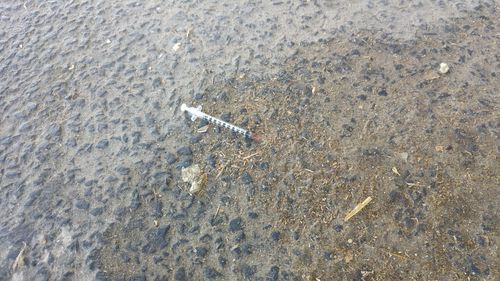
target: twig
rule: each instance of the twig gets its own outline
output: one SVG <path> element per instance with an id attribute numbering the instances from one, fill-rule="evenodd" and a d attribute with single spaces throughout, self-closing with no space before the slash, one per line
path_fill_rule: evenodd
<path id="1" fill-rule="evenodd" d="M 220 205 L 218 205 L 216 212 L 214 216 L 214 221 L 216 217 L 217 217 L 220 210 Z"/>
<path id="2" fill-rule="evenodd" d="M 246 160 L 254 156 L 260 154 L 257 152 L 255 153 L 250 155 L 242 158 L 244 160 Z"/>
<path id="3" fill-rule="evenodd" d="M 228 162 L 221 168 L 220 172 L 216 175 L 216 179 L 220 176 L 226 167 L 227 166 L 230 164 L 230 161 Z"/>
<path id="4" fill-rule="evenodd" d="M 355 215 L 363 209 L 366 205 L 372 201 L 372 197 L 367 197 L 363 202 L 359 204 L 351 211 L 347 214 L 344 220 L 346 222 Z"/>
<path id="5" fill-rule="evenodd" d="M 395 256 L 400 258 L 402 259 L 406 259 L 408 258 L 404 256 L 399 254 L 394 253 L 387 251 L 384 250 L 385 252 L 391 256 Z"/>

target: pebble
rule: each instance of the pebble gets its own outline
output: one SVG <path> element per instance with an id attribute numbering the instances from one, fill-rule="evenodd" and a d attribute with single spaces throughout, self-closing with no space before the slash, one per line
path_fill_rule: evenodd
<path id="1" fill-rule="evenodd" d="M 231 122 L 231 113 L 225 112 L 227 113 L 223 113 L 220 115 L 220 119 L 226 122 Z"/>
<path id="2" fill-rule="evenodd" d="M 170 165 L 174 164 L 177 160 L 177 158 L 174 154 L 170 152 L 166 152 L 164 155 L 165 161 Z"/>
<path id="3" fill-rule="evenodd" d="M 208 251 L 205 247 L 197 247 L 194 249 L 194 253 L 195 251 L 196 256 L 201 257 L 205 257 L 207 255 Z"/>
<path id="4" fill-rule="evenodd" d="M 272 238 L 275 242 L 279 241 L 280 237 L 280 235 L 281 235 L 279 231 L 276 231 L 272 232 L 271 236 Z"/>
<path id="5" fill-rule="evenodd" d="M 267 275 L 267 280 L 270 281 L 277 281 L 279 276 L 279 267 L 277 266 L 272 266 Z"/>
<path id="6" fill-rule="evenodd" d="M 100 149 L 104 149 L 108 147 L 109 145 L 109 141 L 106 139 L 102 139 L 104 140 L 100 140 L 96 145 L 96 148 Z"/>
<path id="7" fill-rule="evenodd" d="M 242 267 L 242 272 L 245 279 L 251 279 L 253 276 L 257 271 L 257 266 L 253 265 L 254 266 L 244 265 Z"/>
<path id="8" fill-rule="evenodd" d="M 186 272 L 184 267 L 181 267 L 175 271 L 174 278 L 175 281 L 186 281 Z"/>
<path id="9" fill-rule="evenodd" d="M 209 266 L 205 267 L 203 271 L 205 278 L 209 279 L 213 279 L 217 278 L 222 275 L 216 270 L 212 267 Z"/>
<path id="10" fill-rule="evenodd" d="M 24 122 L 26 123 L 22 123 L 19 127 L 19 131 L 22 132 L 27 132 L 31 130 L 32 129 L 32 125 L 28 122 Z"/>
<path id="11" fill-rule="evenodd" d="M 239 233 L 235 236 L 234 241 L 237 243 L 241 242 L 245 240 L 246 236 L 244 232 L 241 232 Z"/>
<path id="12" fill-rule="evenodd" d="M 384 89 L 383 89 L 379 91 L 378 94 L 380 96 L 384 96 L 384 97 L 388 95 L 387 91 Z"/>
<path id="13" fill-rule="evenodd" d="M 152 210 L 152 216 L 155 218 L 159 218 L 163 217 L 163 213 L 162 209 L 163 205 L 162 201 L 158 200 L 156 200 L 151 204 Z"/>
<path id="14" fill-rule="evenodd" d="M 28 102 L 26 106 L 27 109 L 29 113 L 31 113 L 35 110 L 37 109 L 38 105 L 37 103 L 32 102 Z"/>
<path id="15" fill-rule="evenodd" d="M 192 158 L 187 158 L 182 160 L 176 165 L 176 169 L 179 170 L 183 168 L 186 168 L 192 165 L 193 161 Z"/>
<path id="16" fill-rule="evenodd" d="M 337 232 L 341 232 L 343 230 L 343 226 L 338 224 L 334 226 L 335 231 Z"/>
<path id="17" fill-rule="evenodd" d="M 251 184 L 252 182 L 252 178 L 248 172 L 246 171 L 244 172 L 243 173 L 241 177 L 242 182 L 245 184 Z"/>
<path id="18" fill-rule="evenodd" d="M 332 260 L 334 255 L 333 256 L 333 252 L 329 251 L 328 251 L 324 253 L 324 256 L 326 260 Z"/>
<path id="19" fill-rule="evenodd" d="M 129 168 L 125 166 L 118 166 L 116 169 L 117 172 L 121 175 L 128 175 L 130 171 L 130 168 Z"/>
<path id="20" fill-rule="evenodd" d="M 99 208 L 95 208 L 90 211 L 90 214 L 94 216 L 100 216 L 103 212 L 103 208 L 101 207 L 97 207 Z"/>
<path id="21" fill-rule="evenodd" d="M 218 257 L 218 262 L 221 267 L 225 267 L 227 264 L 227 259 L 221 256 Z"/>
<path id="22" fill-rule="evenodd" d="M 190 147 L 186 146 L 184 147 L 182 147 L 177 150 L 177 154 L 180 155 L 186 156 L 190 156 L 192 155 L 192 151 Z"/>
<path id="23" fill-rule="evenodd" d="M 48 139 L 57 138 L 61 136 L 61 134 L 62 130 L 60 125 L 56 124 L 51 124 L 53 125 L 50 125 L 47 131 L 47 134 L 46 139 Z"/>
<path id="24" fill-rule="evenodd" d="M 258 218 L 258 214 L 254 212 L 249 212 L 248 215 L 248 217 L 252 219 L 256 219 Z"/>
<path id="25" fill-rule="evenodd" d="M 449 68 L 448 64 L 444 63 L 440 63 L 439 67 L 439 71 L 441 74 L 445 74 L 448 73 L 449 69 Z"/>
<path id="26" fill-rule="evenodd" d="M 75 206 L 79 209 L 81 209 L 85 210 L 89 209 L 90 205 L 88 202 L 82 199 L 78 199 L 75 204 Z"/>
<path id="27" fill-rule="evenodd" d="M 229 225 L 229 229 L 231 232 L 235 232 L 241 230 L 242 228 L 242 219 L 239 217 L 230 221 Z"/>
<path id="28" fill-rule="evenodd" d="M 217 167 L 216 166 L 216 162 L 215 158 L 213 154 L 209 154 L 207 157 L 207 160 L 206 161 L 209 166 L 213 168 Z"/>

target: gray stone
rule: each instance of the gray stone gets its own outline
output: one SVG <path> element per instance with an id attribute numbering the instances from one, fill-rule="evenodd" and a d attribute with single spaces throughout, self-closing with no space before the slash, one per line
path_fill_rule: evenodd
<path id="1" fill-rule="evenodd" d="M 99 208 L 95 208 L 90 211 L 90 214 L 94 216 L 98 216 L 102 214 L 103 212 L 103 208 L 101 207 L 97 207 Z"/>
<path id="2" fill-rule="evenodd" d="M 184 146 L 186 147 L 182 147 L 177 150 L 177 154 L 180 155 L 186 156 L 190 156 L 192 155 L 192 151 L 190 147 Z"/>
<path id="3" fill-rule="evenodd" d="M 238 231 L 242 229 L 242 223 L 241 216 L 230 221 L 229 226 L 229 230 L 233 232 L 234 232 Z"/>
<path id="4" fill-rule="evenodd" d="M 82 199 L 78 199 L 75 204 L 75 206 L 79 209 L 81 209 L 85 210 L 89 209 L 90 205 L 88 202 Z"/>
<path id="5" fill-rule="evenodd" d="M 108 147 L 109 145 L 109 141 L 106 139 L 102 139 L 104 140 L 100 140 L 96 145 L 97 148 L 100 149 L 104 149 Z"/>
<path id="6" fill-rule="evenodd" d="M 187 280 L 186 277 L 186 272 L 184 267 L 181 267 L 175 271 L 174 278 L 175 281 L 183 281 Z"/>
<path id="7" fill-rule="evenodd" d="M 121 165 L 117 167 L 116 170 L 120 175 L 128 175 L 130 171 L 131 170 L 127 167 Z"/>

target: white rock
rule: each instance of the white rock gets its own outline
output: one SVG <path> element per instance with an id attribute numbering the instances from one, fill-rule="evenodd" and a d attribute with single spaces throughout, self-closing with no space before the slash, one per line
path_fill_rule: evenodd
<path id="1" fill-rule="evenodd" d="M 178 42 L 178 43 L 175 44 L 172 48 L 172 49 L 174 52 L 180 49 L 181 45 L 182 44 Z"/>
<path id="2" fill-rule="evenodd" d="M 439 72 L 442 74 L 446 74 L 449 70 L 449 66 L 445 63 L 441 63 L 440 65 Z"/>

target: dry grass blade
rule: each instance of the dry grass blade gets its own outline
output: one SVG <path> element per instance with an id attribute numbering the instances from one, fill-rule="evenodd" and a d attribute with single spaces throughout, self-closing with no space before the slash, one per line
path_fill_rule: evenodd
<path id="1" fill-rule="evenodd" d="M 367 197 L 363 202 L 359 204 L 351 211 L 347 214 L 344 220 L 346 222 L 358 213 L 368 204 L 372 201 L 372 197 Z"/>
<path id="2" fill-rule="evenodd" d="M 19 267 L 24 265 L 24 263 L 23 259 L 24 253 L 27 247 L 27 245 L 24 241 L 23 244 L 23 246 L 20 251 L 13 264 L 12 265 L 12 271 L 14 271 Z"/>

